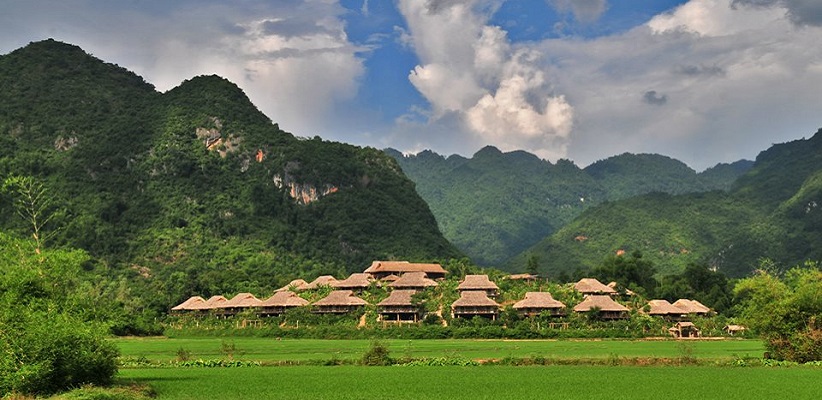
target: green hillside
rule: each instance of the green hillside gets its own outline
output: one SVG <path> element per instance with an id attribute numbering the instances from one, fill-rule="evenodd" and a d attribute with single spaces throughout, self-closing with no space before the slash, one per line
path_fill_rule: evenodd
<path id="1" fill-rule="evenodd" d="M 698 173 L 680 161 L 656 154 L 623 154 L 599 161 L 582 170 L 569 160 L 560 160 L 555 164 L 523 151 L 505 153 L 491 146 L 479 150 L 471 159 L 458 156 L 444 157 L 430 151 L 407 157 L 392 149 L 385 151 L 399 161 L 404 171 L 416 184 L 417 192 L 427 201 L 439 224 L 444 236 L 478 264 L 505 267 L 508 260 L 571 222 L 585 210 L 601 203 L 653 192 L 676 194 L 728 189 L 736 178 L 750 168 L 750 163 L 721 164 L 702 173 Z"/>
<path id="2" fill-rule="evenodd" d="M 55 218 L 45 227 L 50 235 L 49 245 L 86 249 L 108 275 L 121 275 L 133 288 L 158 294 L 152 300 L 159 309 L 193 294 L 231 293 L 244 290 L 264 292 L 297 277 L 360 271 L 374 259 L 405 259 L 421 261 L 462 256 L 439 232 L 435 219 L 395 160 L 376 149 L 298 137 L 284 131 L 261 113 L 235 84 L 217 76 L 196 77 L 163 94 L 140 77 L 120 67 L 96 59 L 75 46 L 51 40 L 37 42 L 0 57 L 0 176 L 28 176 L 43 184 L 52 201 Z M 30 237 L 30 227 L 13 211 L 11 194 L 6 190 L 0 203 L 0 229 Z"/>
<path id="3" fill-rule="evenodd" d="M 549 275 L 592 268 L 619 250 L 640 251 L 664 273 L 678 272 L 691 262 L 707 263 L 730 276 L 743 276 L 759 265 L 759 259 L 768 258 L 784 265 L 793 265 L 808 259 L 819 259 L 822 255 L 819 239 L 822 232 L 822 211 L 818 208 L 822 200 L 822 130 L 813 137 L 773 146 L 758 156 L 752 169 L 736 181 L 729 192 L 715 192 L 674 196 L 654 194 L 608 203 L 587 211 L 574 221 L 512 260 L 509 269 L 524 269 L 528 256 L 537 255 L 541 261 L 541 266 Z"/>

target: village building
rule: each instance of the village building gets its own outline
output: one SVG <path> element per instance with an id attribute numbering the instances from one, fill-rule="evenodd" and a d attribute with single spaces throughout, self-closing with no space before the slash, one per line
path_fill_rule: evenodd
<path id="1" fill-rule="evenodd" d="M 403 275 L 387 285 L 387 286 L 396 290 L 400 289 L 409 290 L 421 291 L 429 287 L 437 287 L 437 282 L 427 277 L 425 272 L 418 271 L 416 272 L 410 272 L 403 274 Z"/>
<path id="2" fill-rule="evenodd" d="M 326 297 L 317 301 L 313 304 L 316 313 L 327 313 L 340 314 L 347 313 L 359 310 L 368 304 L 366 301 L 358 297 L 350 290 L 334 290 Z"/>
<path id="3" fill-rule="evenodd" d="M 695 300 L 683 299 L 679 299 L 672 305 L 683 311 L 683 314 L 689 315 L 706 316 L 711 314 L 712 310 L 706 306 L 699 302 Z"/>
<path id="4" fill-rule="evenodd" d="M 260 315 L 265 317 L 274 316 L 278 316 L 284 313 L 288 310 L 297 307 L 307 306 L 310 302 L 300 297 L 295 293 L 289 290 L 284 291 L 277 291 L 269 298 L 261 302 Z"/>
<path id="5" fill-rule="evenodd" d="M 379 320 L 385 322 L 393 322 L 400 323 L 404 322 L 415 323 L 419 321 L 421 313 L 421 307 L 417 304 L 413 304 L 412 296 L 417 292 L 414 290 L 397 289 L 392 291 L 388 297 L 377 304 L 379 315 Z"/>
<path id="6" fill-rule="evenodd" d="M 630 309 L 616 302 L 609 295 L 588 295 L 582 302 L 575 306 L 573 310 L 578 313 L 589 312 L 593 310 L 599 310 L 599 314 L 600 318 L 608 320 L 621 319 L 625 319 L 629 317 L 628 313 Z"/>
<path id="7" fill-rule="evenodd" d="M 735 325 L 731 324 L 733 325 L 727 325 L 722 329 L 731 336 L 735 336 L 736 334 L 740 334 L 744 333 L 747 329 L 745 326 L 739 325 Z"/>
<path id="8" fill-rule="evenodd" d="M 425 272 L 430 279 L 443 279 L 448 272 L 439 264 L 431 263 L 412 263 L 405 261 L 373 261 L 371 265 L 363 272 L 372 276 L 373 279 L 379 280 L 390 275 L 402 276 L 404 274 L 410 272 Z"/>
<path id="9" fill-rule="evenodd" d="M 352 290 L 356 292 L 361 292 L 369 287 L 373 281 L 369 274 L 363 273 L 353 273 L 347 278 L 343 280 L 337 281 L 330 284 L 331 287 L 337 290 Z"/>
<path id="10" fill-rule="evenodd" d="M 172 314 L 180 314 L 197 310 L 199 309 L 198 306 L 204 304 L 205 300 L 199 296 L 193 296 L 178 305 L 171 308 Z"/>
<path id="11" fill-rule="evenodd" d="M 299 291 L 306 290 L 309 284 L 305 280 L 301 279 L 295 279 L 290 282 L 284 286 L 274 291 L 276 292 L 285 291 Z"/>
<path id="12" fill-rule="evenodd" d="M 668 320 L 678 321 L 687 317 L 687 313 L 684 313 L 682 309 L 676 307 L 666 300 L 662 299 L 657 300 L 649 300 L 648 303 L 649 309 L 647 313 L 648 315 L 661 317 Z"/>
<path id="13" fill-rule="evenodd" d="M 218 311 L 218 313 L 228 316 L 237 314 L 245 310 L 255 308 L 259 308 L 262 302 L 251 293 L 240 293 L 229 300 L 220 304 L 215 307 Z"/>
<path id="14" fill-rule="evenodd" d="M 528 273 L 524 273 L 522 274 L 513 274 L 508 276 L 507 279 L 512 280 L 522 281 L 529 282 L 533 282 L 537 280 L 538 279 L 538 275 L 536 275 Z"/>
<path id="15" fill-rule="evenodd" d="M 466 275 L 464 279 L 460 283 L 457 288 L 460 293 L 471 291 L 483 291 L 488 296 L 493 298 L 497 296 L 499 289 L 497 285 L 489 279 L 488 275 Z"/>
<path id="16" fill-rule="evenodd" d="M 700 336 L 700 331 L 692 322 L 682 321 L 675 323 L 677 324 L 670 328 L 668 330 L 671 335 L 676 338 L 696 338 Z"/>
<path id="17" fill-rule="evenodd" d="M 564 315 L 565 304 L 554 299 L 550 293 L 546 292 L 527 292 L 523 300 L 521 300 L 514 304 L 513 307 L 520 315 L 530 317 L 537 316 L 545 313 L 552 316 L 560 316 Z"/>
<path id="18" fill-rule="evenodd" d="M 310 283 L 305 286 L 305 290 L 313 290 L 317 289 L 322 286 L 330 286 L 338 280 L 330 275 L 324 275 L 318 277 Z"/>
<path id="19" fill-rule="evenodd" d="M 222 315 L 223 310 L 220 306 L 229 300 L 224 297 L 220 295 L 211 296 L 211 297 L 203 303 L 195 304 L 192 307 L 193 311 L 196 311 L 202 313 L 208 313 L 210 312 L 215 314 Z"/>
<path id="20" fill-rule="evenodd" d="M 593 278 L 583 278 L 574 285 L 574 289 L 584 295 L 616 295 L 617 291 L 610 287 Z"/>
<path id="21" fill-rule="evenodd" d="M 495 320 L 499 312 L 499 304 L 487 296 L 487 292 L 483 291 L 466 291 L 460 292 L 460 298 L 452 303 L 452 318 L 465 318 L 469 319 L 478 316 Z"/>
<path id="22" fill-rule="evenodd" d="M 378 280 L 381 282 L 393 282 L 399 279 L 399 276 L 392 274 L 385 276 Z"/>

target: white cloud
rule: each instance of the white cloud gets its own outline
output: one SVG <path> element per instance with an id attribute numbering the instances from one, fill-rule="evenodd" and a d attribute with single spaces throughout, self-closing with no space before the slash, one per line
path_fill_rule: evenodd
<path id="1" fill-rule="evenodd" d="M 526 48 L 512 45 L 504 30 L 487 22 L 499 3 L 485 1 L 439 2 L 424 2 L 404 0 L 399 3 L 400 10 L 407 20 L 413 46 L 421 62 L 409 75 L 410 81 L 429 103 L 433 111 L 428 126 L 447 118 L 452 125 L 456 119 L 457 130 L 449 134 L 453 136 L 468 134 L 473 135 L 471 143 L 492 144 L 505 150 L 526 149 L 544 157 L 556 159 L 565 155 L 566 140 L 573 124 L 573 109 L 562 96 L 554 94 L 550 83 L 540 65 L 540 54 Z"/>
<path id="2" fill-rule="evenodd" d="M 589 23 L 597 21 L 608 8 L 608 4 L 607 0 L 548 0 L 549 3 L 560 12 L 571 12 L 578 21 Z"/>
<path id="3" fill-rule="evenodd" d="M 341 16 L 344 10 L 336 1 L 317 0 L 257 1 L 244 2 L 242 7 L 216 0 L 142 3 L 138 5 L 89 0 L 80 2 L 44 1 L 21 2 L 5 8 L 0 18 L 0 38 L 0 46 L 9 51 L 26 43 L 13 43 L 11 38 L 26 38 L 26 42 L 50 37 L 79 45 L 99 58 L 126 66 L 162 90 L 168 90 L 184 80 L 200 74 L 218 74 L 239 85 L 259 108 L 284 128 L 305 136 L 328 133 L 334 125 L 332 118 L 335 104 L 355 96 L 364 71 L 363 60 L 357 54 L 365 50 L 354 45 L 347 38 Z"/>

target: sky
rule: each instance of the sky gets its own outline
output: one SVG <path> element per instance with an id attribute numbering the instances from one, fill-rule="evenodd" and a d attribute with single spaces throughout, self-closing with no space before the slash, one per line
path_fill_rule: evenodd
<path id="1" fill-rule="evenodd" d="M 256 106 L 283 129 L 303 137 L 311 137 L 413 153 L 428 149 L 444 155 L 459 154 L 469 157 L 488 144 L 505 151 L 526 150 L 548 160 L 569 159 L 581 166 L 621 153 L 657 153 L 673 157 L 700 171 L 717 163 L 752 158 L 773 144 L 812 136 L 822 125 L 822 0 L 218 0 L 3 0 L 0 4 L 0 55 L 47 37 L 74 44 L 102 60 L 124 66 L 164 92 L 197 75 L 219 74 L 240 86 Z"/>

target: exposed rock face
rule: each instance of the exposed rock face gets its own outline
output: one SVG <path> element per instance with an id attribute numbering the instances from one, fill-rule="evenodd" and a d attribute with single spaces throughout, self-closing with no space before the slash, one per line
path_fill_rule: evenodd
<path id="1" fill-rule="evenodd" d="M 294 182 L 288 174 L 286 174 L 284 179 L 281 175 L 274 175 L 273 180 L 275 185 L 280 188 L 287 188 L 290 196 L 292 198 L 299 204 L 307 205 L 327 195 L 337 192 L 339 189 L 338 187 L 330 184 L 324 184 L 319 187 L 312 184 L 305 184 Z"/>
<path id="2" fill-rule="evenodd" d="M 60 151 L 66 151 L 76 146 L 79 142 L 78 138 L 75 136 L 64 137 L 62 136 L 55 139 L 54 146 L 55 150 Z M 74 132 L 71 133 L 74 134 Z"/>
<path id="3" fill-rule="evenodd" d="M 242 139 L 230 134 L 224 136 L 221 130 L 223 125 L 221 121 L 215 117 L 211 117 L 210 119 L 214 127 L 210 128 L 200 127 L 196 128 L 196 136 L 198 140 L 202 140 L 205 147 L 211 151 L 217 151 L 223 159 L 228 153 L 238 150 L 238 146 Z"/>

